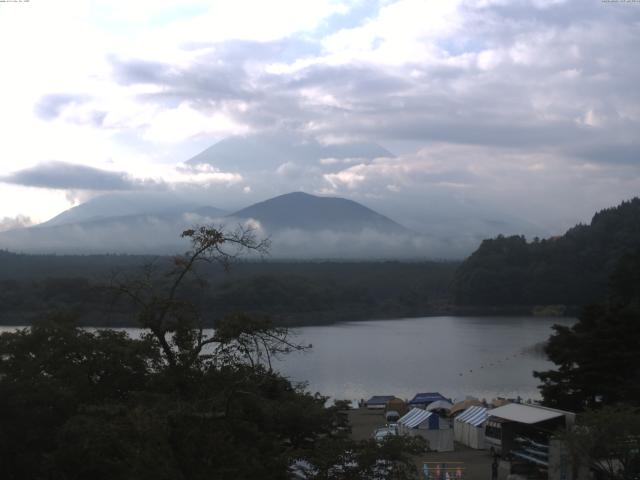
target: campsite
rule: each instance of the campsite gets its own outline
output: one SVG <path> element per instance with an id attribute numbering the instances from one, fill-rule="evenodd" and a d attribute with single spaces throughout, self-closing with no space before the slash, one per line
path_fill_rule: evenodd
<path id="1" fill-rule="evenodd" d="M 524 403 L 519 399 L 497 398 L 489 402 L 469 397 L 455 402 L 438 392 L 418 393 L 409 400 L 399 398 L 393 395 L 376 395 L 367 400 L 362 400 L 347 412 L 353 440 L 366 440 L 374 437 L 379 442 L 384 442 L 388 435 L 419 436 L 427 441 L 427 449 L 424 453 L 414 456 L 415 464 L 425 480 L 455 479 L 466 480 L 496 479 L 501 480 L 523 478 L 545 480 L 559 480 L 566 477 L 571 467 L 567 462 L 566 453 L 557 433 L 575 424 L 575 413 L 540 406 L 531 401 Z"/>

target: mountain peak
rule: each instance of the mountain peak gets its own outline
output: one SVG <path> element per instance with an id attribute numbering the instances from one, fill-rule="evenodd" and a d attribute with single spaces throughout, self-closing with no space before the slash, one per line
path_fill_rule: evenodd
<path id="1" fill-rule="evenodd" d="M 268 230 L 290 229 L 309 230 L 316 231 L 320 230 L 347 231 L 355 231 L 372 230 L 390 233 L 408 232 L 405 228 L 388 218 L 357 202 L 343 198 L 318 196 L 299 191 L 285 194 L 257 203 L 236 212 L 229 216 L 237 218 L 251 218 L 258 221 Z"/>
<path id="2" fill-rule="evenodd" d="M 288 132 L 272 132 L 266 133 L 227 137 L 221 140 L 190 159 L 186 163 L 192 165 L 211 165 L 224 171 L 233 171 L 252 172 L 266 170 L 274 170 L 279 166 L 286 163 L 293 163 L 301 165 L 322 165 L 320 161 L 329 158 L 342 160 L 353 158 L 373 159 L 379 157 L 393 157 L 392 153 L 375 143 L 354 141 L 337 144 L 324 144 L 312 137 Z"/>

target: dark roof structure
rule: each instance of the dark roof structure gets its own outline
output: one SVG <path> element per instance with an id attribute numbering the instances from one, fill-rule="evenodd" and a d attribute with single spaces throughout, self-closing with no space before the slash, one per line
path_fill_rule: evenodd
<path id="1" fill-rule="evenodd" d="M 373 396 L 368 400 L 364 403 L 367 405 L 385 405 L 391 400 L 395 398 L 395 396 L 391 395 L 387 396 Z"/>
<path id="2" fill-rule="evenodd" d="M 427 392 L 425 393 L 418 393 L 409 401 L 409 405 L 427 405 L 435 401 L 442 400 L 449 400 L 438 392 Z"/>

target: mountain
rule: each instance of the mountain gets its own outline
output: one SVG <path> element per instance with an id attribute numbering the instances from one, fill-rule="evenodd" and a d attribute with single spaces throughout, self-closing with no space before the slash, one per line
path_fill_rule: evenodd
<path id="1" fill-rule="evenodd" d="M 196 224 L 218 223 L 220 216 L 211 216 L 206 214 L 208 208 L 199 208 L 179 213 L 170 214 L 164 213 L 132 215 L 90 219 L 80 222 L 55 225 L 39 225 L 32 227 L 0 232 L 0 247 L 11 251 L 27 253 L 83 254 L 119 253 L 134 254 L 171 254 L 185 250 L 188 244 L 180 239 L 180 233 Z"/>
<path id="2" fill-rule="evenodd" d="M 0 247 L 11 251 L 37 253 L 79 254 L 108 253 L 163 254 L 184 250 L 186 244 L 178 237 L 182 231 L 196 224 L 216 223 L 228 213 L 212 206 L 200 205 L 169 192 L 121 192 L 97 197 L 70 209 L 39 225 L 7 231 L 0 233 Z"/>
<path id="3" fill-rule="evenodd" d="M 223 171 L 244 172 L 273 171 L 280 166 L 289 163 L 304 165 L 312 164 L 321 167 L 327 168 L 334 164 L 340 164 L 349 159 L 371 159 L 379 157 L 393 157 L 392 153 L 375 143 L 363 142 L 353 142 L 325 145 L 310 137 L 295 135 L 291 133 L 277 132 L 228 137 L 222 140 L 190 159 L 186 163 L 193 166 L 200 165 L 211 165 Z"/>
<path id="4" fill-rule="evenodd" d="M 340 232 L 359 232 L 367 229 L 380 232 L 404 234 L 411 233 L 407 229 L 390 219 L 356 202 L 347 199 L 334 197 L 320 197 L 301 192 L 293 192 L 260 202 L 233 213 L 230 217 L 240 219 L 252 219 L 258 221 L 263 228 L 270 232 L 286 229 L 294 229 L 310 231 L 330 230 Z"/>
<path id="5" fill-rule="evenodd" d="M 255 222 L 259 235 L 269 237 L 271 241 L 271 254 L 272 258 L 322 259 L 412 259 L 429 257 L 433 243 L 431 239 L 417 234 L 386 217 L 356 202 L 342 198 L 320 197 L 300 192 L 294 192 L 257 203 L 234 213 L 228 217 L 229 222 Z"/>
<path id="6" fill-rule="evenodd" d="M 11 251 L 66 254 L 75 253 L 89 254 L 102 253 L 162 254 L 184 251 L 188 246 L 180 236 L 181 231 L 194 225 L 212 223 L 233 229 L 236 224 L 257 223 L 257 235 L 272 238 L 271 256 L 278 258 L 413 258 L 426 256 L 422 240 L 419 236 L 390 219 L 356 202 L 341 198 L 319 197 L 299 192 L 279 196 L 247 207 L 227 216 L 221 210 L 206 206 L 193 206 L 179 199 L 172 205 L 165 196 L 144 196 L 145 208 L 152 212 L 138 213 L 143 203 L 134 195 L 128 204 L 124 195 L 109 195 L 97 198 L 67 211 L 44 224 L 0 233 L 0 247 Z"/>
<path id="7" fill-rule="evenodd" d="M 619 205 L 596 213 L 589 225 L 577 225 L 561 236 L 529 242 L 522 236 L 501 236 L 483 241 L 480 246 L 457 270 L 453 283 L 453 290 L 456 303 L 460 305 L 491 306 L 522 305 L 549 305 L 558 304 L 578 306 L 601 301 L 606 293 L 608 277 L 627 254 L 640 252 L 640 199 L 635 198 Z"/>
<path id="8" fill-rule="evenodd" d="M 173 215 L 201 208 L 201 206 L 171 192 L 119 192 L 99 196 L 91 199 L 86 202 L 65 211 L 46 222 L 42 223 L 39 227 L 54 226 L 128 216 L 157 214 L 168 215 Z M 225 213 L 220 210 L 215 214 L 221 217 Z"/>

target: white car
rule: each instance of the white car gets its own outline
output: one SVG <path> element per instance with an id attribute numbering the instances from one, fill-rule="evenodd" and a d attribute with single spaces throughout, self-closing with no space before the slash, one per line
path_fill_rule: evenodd
<path id="1" fill-rule="evenodd" d="M 379 443 L 383 442 L 387 437 L 392 436 L 398 436 L 398 430 L 396 424 L 390 424 L 383 427 L 377 428 L 374 432 L 374 439 Z"/>

